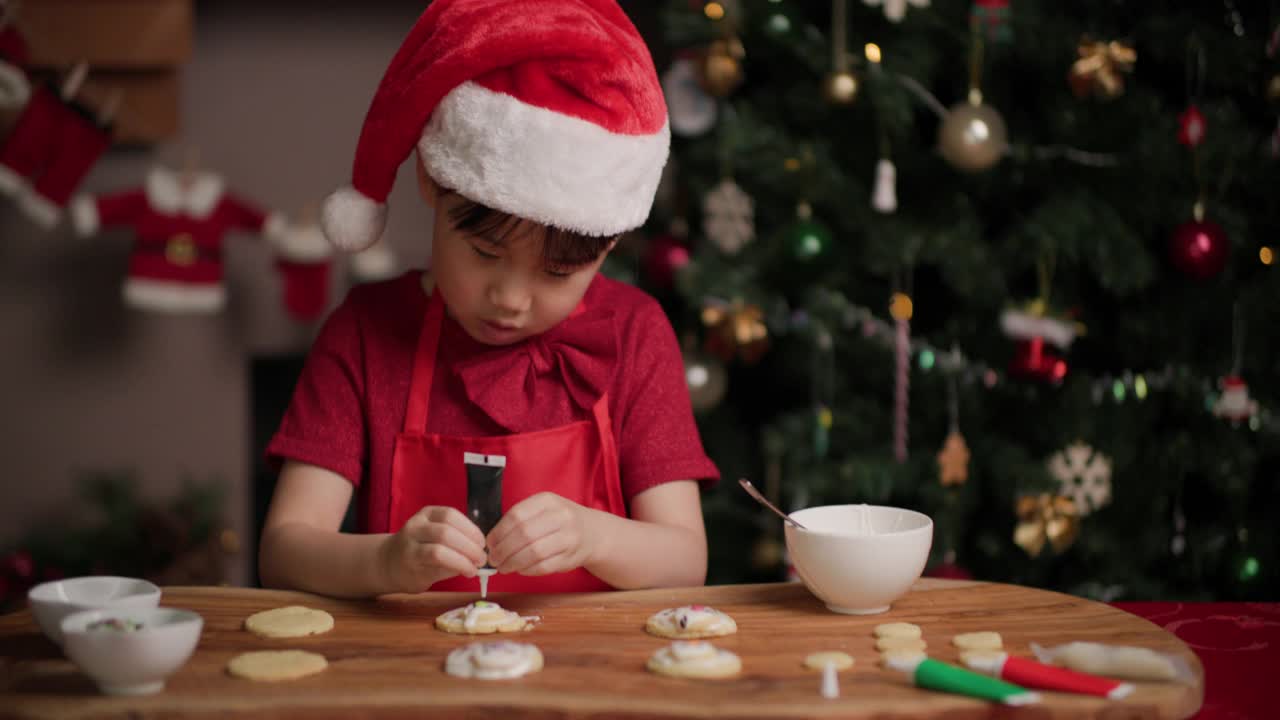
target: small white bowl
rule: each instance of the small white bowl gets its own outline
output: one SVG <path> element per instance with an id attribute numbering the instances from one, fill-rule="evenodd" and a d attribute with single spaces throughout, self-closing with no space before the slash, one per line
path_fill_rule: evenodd
<path id="1" fill-rule="evenodd" d="M 111 608 L 82 611 L 69 615 L 62 620 L 60 627 L 64 640 L 63 648 L 68 657 L 93 679 L 103 693 L 111 695 L 144 695 L 158 693 L 163 689 L 166 679 L 188 661 L 198 643 L 203 626 L 203 618 L 192 611 L 162 607 L 158 608 Z M 92 627 L 95 623 L 108 620 L 138 623 L 141 627 L 131 631 Z"/>
<path id="2" fill-rule="evenodd" d="M 794 512 L 789 515 L 808 529 L 798 529 L 789 523 L 785 525 L 786 544 L 796 571 L 808 589 L 834 612 L 848 614 L 874 614 L 887 611 L 893 601 L 901 597 L 922 574 L 932 543 L 934 522 L 926 515 L 910 510 L 884 506 L 841 505 L 812 507 Z"/>
<path id="3" fill-rule="evenodd" d="M 75 612 L 99 608 L 153 608 L 158 606 L 161 595 L 161 589 L 149 581 L 133 578 L 109 576 L 86 576 L 43 583 L 32 588 L 28 594 L 29 605 L 42 631 L 57 644 L 62 644 L 60 625 L 63 618 Z"/>

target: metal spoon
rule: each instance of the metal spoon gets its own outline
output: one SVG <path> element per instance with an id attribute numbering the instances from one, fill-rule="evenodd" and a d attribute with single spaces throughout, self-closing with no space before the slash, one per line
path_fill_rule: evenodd
<path id="1" fill-rule="evenodd" d="M 742 478 L 738 481 L 750 496 L 779 516 L 786 522 L 799 529 L 807 530 L 807 528 L 784 513 L 760 493 L 749 480 Z"/>

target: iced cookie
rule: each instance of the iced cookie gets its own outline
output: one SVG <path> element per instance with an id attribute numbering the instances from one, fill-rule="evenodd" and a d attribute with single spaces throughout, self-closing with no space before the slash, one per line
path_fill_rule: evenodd
<path id="1" fill-rule="evenodd" d="M 891 667 L 896 663 L 909 662 L 913 662 L 926 656 L 922 650 L 914 649 L 895 649 L 882 652 L 880 660 L 882 666 Z"/>
<path id="2" fill-rule="evenodd" d="M 1001 660 L 1008 655 L 1003 650 L 997 649 L 975 649 L 962 651 L 960 654 L 961 661 L 967 666 L 973 667 L 974 664 L 983 664 Z"/>
<path id="3" fill-rule="evenodd" d="M 811 654 L 806 657 L 803 663 L 807 668 L 815 670 L 822 670 L 826 665 L 831 664 L 835 666 L 836 670 L 845 670 L 851 668 L 854 664 L 854 658 L 846 653 L 837 651 L 825 651 Z"/>
<path id="4" fill-rule="evenodd" d="M 437 617 L 435 623 L 437 628 L 446 632 L 460 634 L 486 634 L 502 632 L 515 632 L 523 630 L 530 626 L 535 618 L 523 617 L 515 612 L 501 608 L 498 604 L 482 600 L 447 612 Z"/>
<path id="5" fill-rule="evenodd" d="M 229 661 L 227 669 L 231 675 L 251 680 L 271 682 L 293 680 L 321 672 L 328 666 L 325 657 L 315 653 L 296 650 L 284 650 L 282 651 L 257 651 L 240 654 Z"/>
<path id="6" fill-rule="evenodd" d="M 508 641 L 487 641 L 473 643 L 452 651 L 446 658 L 445 673 L 458 677 L 492 680 L 517 678 L 541 670 L 544 664 L 543 656 L 535 645 Z"/>
<path id="7" fill-rule="evenodd" d="M 916 637 L 879 637 L 876 642 L 876 649 L 882 652 L 892 650 L 913 650 L 922 651 L 927 648 L 927 643 L 922 638 Z"/>
<path id="8" fill-rule="evenodd" d="M 328 632 L 334 627 L 334 618 L 325 611 L 299 606 L 287 606 L 259 612 L 248 617 L 244 622 L 245 629 L 264 638 L 296 638 Z"/>
<path id="9" fill-rule="evenodd" d="M 706 641 L 677 641 L 656 651 L 649 659 L 646 667 L 652 672 L 666 676 L 683 678 L 716 679 L 732 677 L 738 674 L 742 667 L 740 658 L 733 652 L 718 648 Z"/>
<path id="10" fill-rule="evenodd" d="M 689 605 L 660 611 L 649 618 L 645 628 L 647 632 L 660 637 L 678 639 L 693 639 L 723 636 L 735 633 L 737 629 L 736 622 L 726 613 L 704 605 Z"/>
<path id="11" fill-rule="evenodd" d="M 922 637 L 922 632 L 919 626 L 911 623 L 901 622 L 879 624 L 874 630 L 874 633 L 877 638 L 918 638 Z"/>
<path id="12" fill-rule="evenodd" d="M 962 650 L 994 650 L 1002 648 L 1002 638 L 997 632 L 987 631 L 963 633 L 953 637 L 952 641 L 955 646 Z"/>

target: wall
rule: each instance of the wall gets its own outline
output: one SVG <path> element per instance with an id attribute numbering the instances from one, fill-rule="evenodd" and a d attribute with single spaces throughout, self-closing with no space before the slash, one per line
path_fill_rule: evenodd
<path id="1" fill-rule="evenodd" d="M 34 523 L 59 518 L 75 502 L 74 477 L 85 470 L 135 469 L 147 491 L 165 498 L 183 476 L 223 478 L 230 492 L 230 526 L 244 536 L 249 530 L 250 454 L 247 364 L 252 355 L 304 352 L 315 328 L 291 321 L 279 303 L 280 286 L 263 245 L 247 235 L 228 238 L 227 271 L 230 304 L 222 314 L 209 317 L 152 315 L 123 307 L 119 290 L 130 245 L 130 234 L 115 230 L 87 240 L 75 239 L 65 228 L 46 233 L 33 227 L 5 199 L 0 199 L 0 534 L 1 547 Z M 115 148 L 100 160 L 80 189 L 100 193 L 135 185 L 154 162 L 177 163 L 188 146 L 198 147 L 203 165 L 226 176 L 230 188 L 266 207 L 295 211 L 346 180 L 361 119 L 383 70 L 423 3 L 223 3 L 199 3 L 194 58 L 183 71 L 182 132 L 154 149 Z M 411 168 L 405 165 L 393 197 L 388 236 L 403 266 L 421 265 L 428 251 L 429 216 L 416 200 Z M 245 580 L 249 558 L 241 558 L 231 580 Z"/>

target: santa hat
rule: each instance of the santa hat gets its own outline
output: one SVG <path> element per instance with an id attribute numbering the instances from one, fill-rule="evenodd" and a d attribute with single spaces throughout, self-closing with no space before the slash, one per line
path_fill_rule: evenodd
<path id="1" fill-rule="evenodd" d="M 615 0 L 436 0 L 426 9 L 391 62 L 372 101 L 357 145 L 352 184 L 328 196 L 321 219 L 328 239 L 344 250 L 361 250 L 378 241 L 386 221 L 386 202 L 400 165 L 416 147 L 428 173 L 437 183 L 485 206 L 546 225 L 594 236 L 611 236 L 642 225 L 648 215 L 668 152 L 670 135 L 665 104 L 653 62 L 642 38 Z"/>

